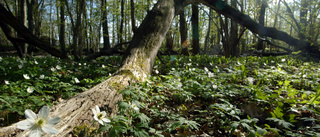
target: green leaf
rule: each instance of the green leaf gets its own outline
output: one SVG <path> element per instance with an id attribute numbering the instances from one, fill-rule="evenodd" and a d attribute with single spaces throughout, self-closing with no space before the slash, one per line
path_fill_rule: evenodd
<path id="1" fill-rule="evenodd" d="M 139 137 L 149 137 L 149 134 L 145 131 L 139 128 L 134 128 L 134 129 L 133 133 L 134 131 L 134 136 Z"/>
<path id="2" fill-rule="evenodd" d="M 101 128 L 98 129 L 98 133 L 107 131 L 108 130 L 113 126 L 109 124 L 105 124 L 107 125 L 101 127 Z"/>
<path id="3" fill-rule="evenodd" d="M 148 123 L 150 120 L 150 118 L 146 115 L 144 113 L 140 113 L 138 116 L 138 117 L 142 123 Z"/>
<path id="4" fill-rule="evenodd" d="M 114 125 L 110 130 L 109 135 L 113 137 L 118 137 L 122 134 L 120 133 L 124 134 L 122 133 L 127 133 L 127 128 L 124 126 L 118 125 Z"/>
<path id="5" fill-rule="evenodd" d="M 284 114 L 282 113 L 282 109 L 279 107 L 278 107 L 274 110 L 272 111 L 274 112 L 271 112 L 273 118 L 282 118 Z"/>

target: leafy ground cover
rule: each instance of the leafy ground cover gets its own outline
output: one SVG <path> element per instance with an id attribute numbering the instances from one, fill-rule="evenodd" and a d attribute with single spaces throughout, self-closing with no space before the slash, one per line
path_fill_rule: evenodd
<path id="1" fill-rule="evenodd" d="M 99 132 L 104 132 L 112 136 L 194 136 L 198 135 L 209 136 L 320 136 L 319 106 L 320 90 L 319 64 L 311 61 L 304 61 L 290 56 L 276 57 L 251 57 L 229 58 L 210 56 L 192 56 L 188 57 L 172 56 L 162 57 L 164 64 L 157 60 L 154 68 L 153 75 L 146 82 L 133 85 L 122 91 L 124 101 L 118 102 L 119 114 L 108 118 L 112 121 L 97 129 L 87 126 L 80 126 L 75 128 L 74 135 L 81 135 L 86 134 L 90 136 Z M 108 77 L 110 73 L 114 72 L 117 68 L 120 58 L 103 58 L 91 63 L 70 63 L 55 59 L 47 58 L 36 58 L 25 60 L 21 60 L 14 58 L 4 58 L 0 61 L 1 79 L 0 112 L 5 121 L 11 122 L 8 114 L 15 113 L 22 115 L 25 109 L 38 109 L 45 104 L 51 105 L 61 99 L 67 98 L 95 85 Z M 33 92 L 29 93 L 31 86 Z M 136 105 L 140 109 L 134 109 Z"/>
<path id="2" fill-rule="evenodd" d="M 49 57 L 42 57 L 26 59 L 22 60 L 14 57 L 0 58 L 0 92 L 1 90 L 0 99 L 0 126 L 5 126 L 18 121 L 24 118 L 24 111 L 27 109 L 38 111 L 42 106 L 47 105 L 51 106 L 52 105 L 77 94 L 103 81 L 108 78 L 110 74 L 116 71 L 119 65 L 121 59 L 117 57 L 111 57 L 99 58 L 98 60 L 91 62 L 83 62 L 75 63 Z"/>

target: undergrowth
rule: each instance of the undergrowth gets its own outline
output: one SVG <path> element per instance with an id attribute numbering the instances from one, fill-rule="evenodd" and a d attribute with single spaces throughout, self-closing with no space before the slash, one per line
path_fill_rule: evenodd
<path id="1" fill-rule="evenodd" d="M 188 57 L 174 56 L 163 56 L 164 65 L 157 59 L 152 74 L 146 82 L 136 84 L 120 92 L 125 100 L 118 102 L 118 114 L 110 118 L 111 122 L 93 132 L 102 132 L 110 136 L 244 136 L 320 136 L 319 107 L 320 89 L 319 66 L 318 62 L 308 62 L 290 56 L 276 57 L 250 57 L 228 58 L 212 56 L 192 56 Z M 1 118 L 9 124 L 13 121 L 7 118 L 9 114 L 16 113 L 22 115 L 24 110 L 30 108 L 39 108 L 44 105 L 52 105 L 61 99 L 65 99 L 89 88 L 108 78 L 109 74 L 117 70 L 121 58 L 101 58 L 94 62 L 70 63 L 56 59 L 46 58 L 36 58 L 25 60 L 13 58 L 3 58 L 0 62 L 1 81 L 0 89 L 3 94 L 0 95 L 0 108 Z M 138 111 L 132 110 L 132 103 L 139 107 Z M 27 74 L 31 79 L 26 79 L 23 74 Z M 81 129 L 90 130 L 83 126 Z M 29 87 L 34 88 L 31 93 Z"/>

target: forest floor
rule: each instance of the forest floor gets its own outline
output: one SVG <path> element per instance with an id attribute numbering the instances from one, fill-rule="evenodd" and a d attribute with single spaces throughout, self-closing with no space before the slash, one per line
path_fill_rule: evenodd
<path id="1" fill-rule="evenodd" d="M 319 104 L 320 98 L 320 71 L 319 62 L 311 61 L 304 57 L 293 56 L 271 57 L 249 57 L 228 58 L 213 56 L 162 56 L 164 64 L 157 60 L 152 74 L 146 82 L 135 84 L 120 92 L 125 100 L 118 102 L 119 111 L 117 115 L 109 117 L 111 121 L 98 129 L 94 129 L 89 125 L 76 127 L 73 134 L 77 135 L 85 133 L 90 136 L 102 132 L 111 136 L 189 136 L 193 135 L 208 136 L 320 136 Z M 121 61 L 121 57 L 101 57 L 91 62 L 70 63 L 59 59 L 48 57 L 38 57 L 22 60 L 15 57 L 1 57 L 0 62 L 0 93 L 0 126 L 6 126 L 23 119 L 24 109 L 32 109 L 35 113 L 44 105 L 51 106 L 88 89 L 105 80 L 118 69 Z"/>

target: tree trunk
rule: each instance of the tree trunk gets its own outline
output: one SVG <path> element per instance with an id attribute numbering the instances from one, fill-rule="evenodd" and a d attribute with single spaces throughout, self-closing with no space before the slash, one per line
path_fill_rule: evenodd
<path id="1" fill-rule="evenodd" d="M 34 22 L 33 13 L 35 4 L 35 0 L 27 0 L 27 16 L 28 24 L 28 28 L 33 35 L 34 33 Z M 29 45 L 27 49 L 27 52 L 30 53 L 36 50 L 36 49 L 33 45 Z"/>
<path id="2" fill-rule="evenodd" d="M 45 7 L 44 5 L 44 1 L 42 1 L 38 3 L 37 1 L 36 6 L 37 7 L 34 11 L 34 23 L 35 21 L 34 32 L 35 36 L 40 37 L 40 28 L 41 30 L 42 21 L 41 17 L 42 15 L 42 11 L 43 11 Z"/>
<path id="3" fill-rule="evenodd" d="M 193 55 L 199 54 L 200 52 L 199 35 L 199 9 L 198 4 L 192 4 L 192 15 L 191 19 L 192 23 L 192 51 Z"/>
<path id="4" fill-rule="evenodd" d="M 263 26 L 264 26 L 265 18 L 265 13 L 267 5 L 265 4 L 267 4 L 265 0 L 259 0 L 258 4 L 260 1 L 261 5 L 259 13 L 259 18 L 258 20 L 260 25 Z M 264 48 L 263 41 L 260 39 L 259 38 L 257 46 L 257 50 L 263 50 Z"/>
<path id="5" fill-rule="evenodd" d="M 181 10 L 179 17 L 180 17 L 180 42 L 182 50 L 181 53 L 183 55 L 189 55 L 188 47 L 187 36 L 187 26 L 185 16 L 184 10 L 182 8 L 182 12 Z"/>
<path id="6" fill-rule="evenodd" d="M 66 52 L 65 37 L 65 5 L 64 0 L 60 0 L 60 25 L 59 23 L 60 28 L 59 37 L 59 41 L 61 48 L 62 53 L 65 55 L 67 54 Z"/>
<path id="7" fill-rule="evenodd" d="M 112 114 L 116 114 L 115 103 L 121 100 L 122 98 L 118 91 L 123 89 L 131 83 L 145 80 L 147 75 L 149 75 L 156 57 L 157 52 L 170 26 L 175 14 L 174 0 L 160 0 L 148 14 L 138 29 L 129 46 L 123 61 L 122 66 L 112 77 L 90 89 L 55 106 L 51 107 L 51 116 L 58 116 L 62 119 L 55 127 L 60 131 L 58 135 L 54 136 L 67 136 L 72 131 L 75 126 L 89 122 L 93 119 L 91 110 L 96 104 L 102 109 L 112 108 Z M 0 129 L 0 136 L 5 135 L 11 136 L 17 133 L 21 136 L 28 136 L 27 132 L 21 132 L 21 130 L 16 129 L 16 124 L 6 127 Z M 44 135 L 48 137 L 48 134 Z"/>
<path id="8" fill-rule="evenodd" d="M 79 33 L 82 33 L 81 30 L 82 19 L 81 19 L 84 8 L 84 1 L 82 0 L 77 0 L 76 11 L 77 17 L 76 22 L 73 28 L 73 34 L 72 49 L 75 60 L 80 60 L 79 51 L 79 47 L 80 45 L 79 46 L 80 41 L 79 37 L 81 34 Z"/>
<path id="9" fill-rule="evenodd" d="M 305 39 L 306 37 L 307 20 L 308 8 L 308 6 L 309 0 L 301 0 L 300 7 L 300 20 L 301 30 L 300 32 L 302 33 L 299 33 L 299 38 L 301 39 Z"/>
<path id="10" fill-rule="evenodd" d="M 102 0 L 101 4 L 102 16 L 103 36 L 103 42 L 104 40 L 103 46 L 104 44 L 103 49 L 105 50 L 110 49 L 110 43 L 108 30 L 108 26 L 107 11 L 106 6 L 107 0 Z"/>
<path id="11" fill-rule="evenodd" d="M 19 0 L 18 6 L 19 4 L 18 13 L 19 11 L 18 15 L 18 18 L 20 22 L 24 25 L 26 25 L 26 0 Z M 17 43 L 21 50 L 21 51 L 18 50 L 17 52 L 21 52 L 21 54 L 24 58 L 26 56 L 27 48 L 26 49 L 26 44 L 24 43 Z M 18 35 L 18 37 L 21 37 L 21 35 Z"/>
<path id="12" fill-rule="evenodd" d="M 131 18 L 132 32 L 135 33 L 137 28 L 136 27 L 135 23 L 136 25 L 135 20 L 135 14 L 134 10 L 135 12 L 134 4 L 134 0 L 130 0 L 131 7 L 130 5 L 131 9 Z"/>
<path id="13" fill-rule="evenodd" d="M 120 27 L 118 33 L 119 31 L 118 36 L 118 42 L 121 43 L 123 42 L 123 33 L 124 19 L 124 1 L 126 0 L 121 0 L 121 14 Z M 123 48 L 121 45 L 120 49 L 122 50 Z"/>
<path id="14" fill-rule="evenodd" d="M 171 54 L 175 54 L 177 53 L 173 50 L 174 40 L 172 34 L 172 30 L 169 30 L 166 35 L 166 54 L 170 55 Z"/>
<path id="15" fill-rule="evenodd" d="M 204 50 L 204 54 L 208 54 L 209 52 L 208 53 L 209 44 L 211 44 L 213 43 L 209 43 L 209 39 L 211 30 L 211 21 L 212 23 L 211 18 L 209 18 L 208 23 L 208 27 L 205 39 Z M 212 16 L 212 9 L 209 10 L 209 16 L 208 14 L 209 17 Z"/>

